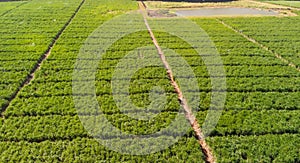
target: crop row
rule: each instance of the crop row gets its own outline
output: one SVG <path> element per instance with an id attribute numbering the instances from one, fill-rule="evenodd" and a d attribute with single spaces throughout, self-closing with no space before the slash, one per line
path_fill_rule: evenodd
<path id="1" fill-rule="evenodd" d="M 177 144 L 168 148 L 167 149 L 150 155 L 144 156 L 138 156 L 126 154 L 121 154 L 108 149 L 104 146 L 100 144 L 94 139 L 82 138 L 78 138 L 73 140 L 69 140 L 45 141 L 37 143 L 32 143 L 24 141 L 16 142 L 0 142 L 1 146 L 0 150 L 1 156 L 0 161 L 4 162 L 9 161 L 13 161 L 18 162 L 32 160 L 43 162 L 93 162 L 102 161 L 104 162 L 108 160 L 114 162 L 151 162 L 154 160 L 162 162 L 175 162 L 179 160 L 183 160 L 193 162 L 199 162 L 203 156 L 197 144 L 196 140 L 192 137 L 184 137 L 179 140 Z"/>
<path id="2" fill-rule="evenodd" d="M 104 161 L 108 159 L 112 161 L 123 161 L 150 162 L 154 160 L 164 162 L 172 161 L 173 162 L 180 160 L 195 162 L 199 161 L 201 157 L 198 147 L 192 143 L 197 143 L 191 138 L 187 139 L 185 138 L 179 141 L 178 145 L 174 146 L 169 149 L 157 153 L 152 155 L 142 156 L 123 155 L 113 152 L 109 152 L 102 146 L 98 144 L 95 140 L 83 138 L 84 139 L 77 139 L 70 141 L 62 141 L 52 142 L 48 141 L 39 143 L 29 143 L 23 141 L 19 143 L 11 142 L 6 142 L 0 143 L 8 150 L 4 150 L 5 155 L 1 158 L 3 159 L 20 161 L 21 160 L 26 160 L 31 159 L 43 161 L 90 161 L 92 162 L 102 160 Z M 292 148 L 293 144 L 299 144 L 298 141 L 290 141 L 287 139 L 294 139 L 297 135 L 285 135 L 281 136 L 268 135 L 258 138 L 258 142 L 250 147 L 246 145 L 253 141 L 258 137 L 250 137 L 237 138 L 235 137 L 226 139 L 226 141 L 231 142 L 230 151 L 234 150 L 237 153 L 230 159 L 226 159 L 230 154 L 227 146 L 225 147 L 219 143 L 221 148 L 218 152 L 222 151 L 221 157 L 219 161 L 243 160 L 267 161 L 272 160 L 278 160 L 281 162 L 297 162 L 297 152 Z M 266 141 L 271 144 L 272 151 L 265 149 L 264 146 L 269 145 L 264 143 Z M 239 144 L 250 151 L 241 150 L 234 148 Z M 291 152 L 291 156 L 286 157 L 280 153 Z M 288 147 L 282 148 L 281 144 L 288 144 Z M 21 150 L 24 155 L 17 155 L 20 150 L 21 145 Z M 245 159 L 239 159 L 239 157 L 243 157 Z M 225 139 L 220 142 L 225 142 Z M 264 152 L 264 155 L 260 154 Z M 39 155 L 41 153 L 44 155 Z"/>
<path id="3" fill-rule="evenodd" d="M 174 120 L 178 113 L 176 112 L 162 112 L 154 115 L 156 115 L 152 120 L 138 120 L 129 116 L 126 114 L 105 114 L 81 116 L 81 122 L 77 116 L 61 116 L 57 115 L 43 116 L 36 116 L 14 117 L 7 118 L 2 124 L 0 138 L 3 141 L 20 141 L 24 140 L 29 141 L 56 140 L 73 139 L 79 137 L 90 137 L 90 136 L 82 125 L 83 122 L 89 130 L 93 129 L 93 136 L 105 139 L 120 137 L 125 138 L 130 138 L 125 135 L 121 135 L 121 131 L 128 134 L 141 135 L 153 134 L 159 136 L 157 132 L 161 130 L 165 135 L 178 135 L 185 130 L 180 127 L 184 127 L 184 125 L 173 126 L 171 129 L 169 126 Z M 298 119 L 299 112 L 298 110 L 292 111 L 279 110 L 257 111 L 247 110 L 237 111 L 233 110 L 224 112 L 221 117 L 216 128 L 214 128 L 211 134 L 212 137 L 216 136 L 247 135 L 285 134 L 283 133 L 300 134 L 299 117 Z M 207 112 L 199 111 L 197 115 L 200 124 L 202 124 Z M 120 130 L 113 130 L 110 125 L 105 124 L 105 120 Z M 185 133 L 190 133 L 191 129 L 184 132 Z"/>
<path id="4" fill-rule="evenodd" d="M 299 53 L 300 49 L 298 48 L 300 44 L 299 35 L 299 28 L 295 27 L 299 25 L 299 17 L 295 17 L 287 19 L 282 19 L 274 17 L 275 18 L 269 18 L 267 21 L 266 18 L 258 18 L 242 19 L 236 20 L 228 19 L 224 19 L 225 22 L 228 23 L 235 28 L 241 31 L 245 34 L 253 38 L 263 45 L 268 47 L 275 52 L 280 54 L 285 58 L 299 66 L 300 65 L 299 58 Z M 272 21 L 272 25 L 268 24 Z M 247 25 L 251 24 L 251 26 Z"/>
<path id="5" fill-rule="evenodd" d="M 9 11 L 14 9 L 20 5 L 21 5 L 25 2 L 7 2 L 3 3 L 0 3 L 0 16 L 6 15 L 5 14 Z"/>
<path id="6" fill-rule="evenodd" d="M 226 90 L 222 89 L 218 89 L 216 84 L 214 90 L 224 91 L 231 92 L 289 92 L 295 92 L 299 91 L 298 85 L 299 85 L 299 77 L 287 78 L 278 78 L 274 77 L 260 78 L 245 78 L 227 77 L 227 86 Z M 20 93 L 20 96 L 25 97 L 57 96 L 58 95 L 72 95 L 72 82 L 70 81 L 63 82 L 55 81 L 48 81 L 46 82 L 35 82 L 31 85 L 24 88 L 24 92 Z M 164 88 L 166 92 L 174 92 L 173 88 L 169 84 L 168 79 L 164 78 L 156 78 L 156 76 L 146 79 L 135 79 L 139 77 L 138 76 L 129 83 L 130 93 L 134 94 L 139 93 L 148 93 L 154 85 L 160 85 Z M 112 88 L 111 80 L 102 80 L 98 81 L 95 81 L 97 95 L 110 94 L 112 93 L 111 86 Z M 197 78 L 198 83 L 199 91 L 208 92 L 212 91 L 211 79 L 203 78 Z M 112 82 L 121 82 L 124 84 L 118 84 L 125 86 L 127 80 L 118 80 L 116 79 Z M 73 81 L 78 84 L 82 84 L 87 83 L 84 81 Z M 125 93 L 120 90 L 115 90 L 121 94 Z M 187 78 L 181 78 L 186 81 L 192 80 Z M 213 79 L 217 80 L 220 78 L 215 78 Z"/>
<path id="7" fill-rule="evenodd" d="M 299 75 L 296 70 L 294 70 L 287 66 L 253 66 L 244 65 L 240 66 L 225 66 L 223 67 L 226 73 L 226 76 L 230 78 L 234 77 L 249 78 L 253 77 L 254 79 L 260 77 L 273 77 L 279 79 L 281 76 L 282 78 L 289 77 L 298 77 Z M 72 75 L 73 69 L 63 69 L 63 67 L 60 69 L 56 69 L 52 70 L 48 69 L 43 70 L 36 75 L 41 78 L 37 80 L 38 82 L 53 81 L 72 81 Z M 119 77 L 120 79 L 125 78 L 123 79 L 129 78 L 136 79 L 136 77 L 140 77 L 146 79 L 160 78 L 164 78 L 165 73 L 162 67 L 154 66 L 152 67 L 147 67 L 140 69 L 139 73 L 135 73 L 135 76 L 131 76 L 125 75 Z M 207 66 L 193 66 L 191 68 L 195 74 L 194 76 L 199 78 L 220 77 L 220 76 L 224 77 L 224 74 L 209 74 L 206 70 Z M 99 69 L 95 76 L 97 80 L 111 80 L 114 73 L 115 75 L 115 69 L 113 67 L 105 69 Z M 90 68 L 82 70 L 82 71 L 87 73 L 91 72 Z M 177 77 L 184 77 L 187 75 L 178 73 Z M 124 67 L 117 67 L 120 68 L 127 68 L 128 71 L 132 68 Z M 52 76 L 56 74 L 58 76 Z"/>
<path id="8" fill-rule="evenodd" d="M 23 140 L 32 141 L 46 140 L 67 139 L 73 139 L 77 137 L 90 137 L 90 136 L 85 129 L 82 124 L 85 123 L 85 127 L 89 126 L 93 128 L 94 136 L 105 139 L 118 137 L 122 137 L 120 131 L 125 132 L 128 134 L 140 135 L 153 134 L 161 130 L 166 127 L 168 127 L 177 114 L 176 112 L 163 112 L 158 114 L 154 119 L 150 120 L 139 120 L 132 118 L 125 114 L 101 115 L 93 115 L 81 116 L 81 120 L 86 119 L 82 123 L 79 119 L 78 116 L 61 116 L 57 115 L 43 116 L 38 116 L 15 117 L 9 118 L 5 120 L 1 128 L 1 132 L 0 139 L 4 141 L 19 141 Z M 170 134 L 178 135 L 181 131 L 177 126 L 178 130 L 173 130 L 169 131 L 165 134 Z M 106 125 L 105 120 L 108 120 L 109 123 L 121 131 L 113 130 L 110 125 Z"/>
<path id="9" fill-rule="evenodd" d="M 297 78 L 300 74 L 296 71 L 287 66 L 281 66 L 277 65 L 273 66 L 263 66 L 235 65 L 233 66 L 225 66 L 223 67 L 225 71 L 227 78 L 236 78 L 238 77 L 243 78 L 247 78 L 250 80 L 257 80 L 264 77 L 276 79 L 283 81 L 287 77 L 293 78 Z M 59 63 L 64 63 L 61 61 L 55 64 L 55 68 L 53 63 L 47 62 L 53 67 L 47 67 L 36 74 L 39 78 L 35 81 L 42 83 L 47 81 L 52 82 L 67 81 L 71 82 L 72 80 L 73 71 L 74 71 L 72 67 L 68 68 L 58 64 Z M 117 78 L 122 79 L 122 78 L 126 79 L 130 78 L 133 80 L 140 78 L 144 79 L 165 78 L 165 74 L 164 68 L 157 66 L 153 66 L 151 67 L 146 67 L 140 70 L 132 76 L 124 75 Z M 114 65 L 110 65 L 110 63 L 117 63 L 109 61 L 110 62 L 106 62 L 100 66 L 96 74 L 96 80 L 111 80 L 113 75 L 115 72 Z M 195 65 L 191 67 L 193 71 L 195 77 L 200 78 L 204 78 L 217 77 L 224 76 L 224 74 L 209 74 L 206 69 L 206 66 L 199 66 Z M 134 68 L 134 65 L 132 68 L 125 66 L 127 67 L 118 67 L 119 69 L 123 68 L 129 70 Z M 185 77 L 184 73 L 180 73 L 175 77 Z M 91 72 L 90 68 L 89 69 L 81 70 L 87 73 Z M 12 74 L 12 72 L 7 72 L 2 75 L 8 74 Z M 104 65 L 105 64 L 110 67 L 105 68 Z M 270 82 L 276 82 L 275 80 Z M 67 62 L 66 60 L 66 65 L 68 65 Z M 72 66 L 74 64 L 69 64 Z M 176 67 L 180 68 L 181 66 Z"/>
<path id="10" fill-rule="evenodd" d="M 298 103 L 300 99 L 299 92 L 290 93 L 286 92 L 228 92 L 224 110 L 268 110 L 272 109 L 283 110 L 296 110 L 300 109 Z M 74 104 L 73 96 L 48 96 L 44 97 L 36 97 L 18 98 L 12 102 L 10 106 L 7 110 L 5 114 L 7 116 L 19 116 L 52 115 L 50 114 L 59 115 L 76 115 L 77 111 Z M 113 96 L 107 95 L 100 95 L 97 99 L 102 104 L 104 113 L 111 114 L 116 113 L 120 113 L 119 108 L 115 104 Z M 200 110 L 207 110 L 210 105 L 211 94 L 203 92 L 194 96 L 199 96 L 200 102 L 198 106 Z M 130 95 L 135 105 L 149 104 L 149 94 L 142 93 L 144 94 L 138 94 Z M 174 93 L 173 95 L 166 95 L 170 98 L 168 101 L 173 103 L 168 104 L 167 110 L 176 111 L 178 104 L 175 97 Z M 148 110 L 150 111 L 157 112 L 157 110 Z M 131 109 L 132 111 L 136 111 L 136 109 Z M 170 107 L 175 105 L 176 107 Z M 131 108 L 127 108 L 128 111 Z"/>
<path id="11" fill-rule="evenodd" d="M 1 41 L 0 46 L 1 55 L 0 56 L 0 60 L 4 60 L 1 65 L 1 78 L 0 83 L 9 82 L 14 81 L 8 85 L 1 91 L 0 95 L 1 99 L 7 99 L 11 97 L 30 72 L 37 62 L 41 55 L 45 53 L 55 36 L 64 25 L 74 12 L 80 1 L 62 1 L 56 0 L 51 3 L 46 3 L 43 1 L 32 1 L 23 5 L 4 16 L 0 17 L 1 25 L 0 24 L 1 33 L 5 33 L 0 36 Z M 31 62 L 22 60 L 28 57 L 34 61 Z M 42 15 L 37 19 L 33 19 L 37 15 Z M 26 13 L 26 18 L 23 13 L 29 10 L 31 11 Z M 6 36 L 13 39 L 14 41 L 7 39 Z M 13 62 L 8 62 L 8 60 L 13 60 Z M 5 103 L 0 103 L 1 107 Z M 27 36 L 23 35 L 25 31 Z M 52 11 L 60 11 L 57 13 Z M 38 31 L 38 34 L 33 33 Z M 54 19 L 59 21 L 53 21 Z M 22 56 L 19 56 L 21 52 Z M 23 53 L 26 53 L 26 57 Z"/>
<path id="12" fill-rule="evenodd" d="M 246 136 L 238 136 L 216 137 L 212 137 L 207 139 L 214 152 L 217 157 L 219 162 L 280 162 L 300 162 L 299 157 L 300 139 L 299 134 L 282 134 L 276 135 L 266 134 L 268 135 L 254 136 L 256 135 Z"/>
<path id="13" fill-rule="evenodd" d="M 222 56 L 222 62 L 224 63 L 214 63 L 204 64 L 203 59 L 200 58 L 208 58 L 211 56 L 201 56 L 203 57 L 195 56 L 185 56 L 184 59 L 188 64 L 188 65 L 192 67 L 201 66 L 219 65 L 224 65 L 225 67 L 234 66 L 284 66 L 288 65 L 279 60 L 277 60 L 273 57 L 248 56 Z M 76 61 L 76 60 L 71 58 L 71 59 L 67 58 L 69 59 L 57 59 L 53 60 L 53 59 L 45 61 L 44 65 L 47 65 L 44 70 L 58 70 L 56 71 L 63 70 L 70 70 L 74 69 L 74 65 Z M 123 51 L 125 52 L 119 51 L 117 52 L 110 52 L 110 55 L 112 55 L 116 58 L 102 59 L 100 64 L 99 62 L 99 69 L 101 68 L 105 69 L 110 68 L 114 68 L 120 61 L 118 60 L 122 59 L 124 61 L 133 61 L 136 59 L 133 55 L 130 59 L 130 57 L 122 58 L 115 54 L 118 53 L 128 54 L 130 52 Z M 181 57 L 179 56 L 168 56 L 167 59 L 169 58 L 173 60 L 176 58 L 181 59 Z M 157 57 L 158 56 L 153 56 L 153 59 Z M 67 54 L 62 52 L 62 53 L 67 55 Z M 70 53 L 72 52 L 67 52 Z M 152 58 L 147 58 L 150 59 Z"/>

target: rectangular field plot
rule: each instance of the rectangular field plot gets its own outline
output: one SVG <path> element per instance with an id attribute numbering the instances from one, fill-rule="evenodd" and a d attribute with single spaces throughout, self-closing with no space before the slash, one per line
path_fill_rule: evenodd
<path id="1" fill-rule="evenodd" d="M 6 82 L 15 81 L 21 83 L 11 92 L 6 92 L 5 96 L 8 98 L 12 96 L 23 81 L 25 81 L 30 72 L 38 62 L 41 56 L 44 55 L 56 36 L 68 20 L 72 15 L 80 1 L 63 1 L 57 0 L 52 3 L 44 3 L 47 1 L 32 1 L 27 3 L 0 17 L 1 24 L 0 27 L 1 31 L 0 40 L 1 40 L 0 45 L 1 79 L 5 79 Z M 2 90 L 4 91 L 8 91 L 12 88 L 7 87 L 8 90 Z M 29 61 L 25 59 L 31 59 Z M 0 105 L 4 105 L 1 102 Z"/>
<path id="2" fill-rule="evenodd" d="M 213 146 L 214 152 L 217 156 L 219 158 L 218 161 L 223 162 L 229 162 L 234 161 L 239 162 L 248 161 L 252 162 L 261 161 L 270 162 L 268 161 L 289 162 L 295 162 L 299 161 L 299 134 L 282 134 L 274 135 L 266 134 L 268 135 L 254 136 L 236 136 L 218 137 L 208 138 L 209 144 Z"/>
<path id="3" fill-rule="evenodd" d="M 195 139 L 192 137 L 190 138 L 184 137 L 180 139 L 176 146 L 171 146 L 169 149 L 145 156 L 137 156 L 126 154 L 120 154 L 116 152 L 110 150 L 106 147 L 98 143 L 95 139 L 89 138 L 79 138 L 72 140 L 63 140 L 49 141 L 49 140 L 37 143 L 33 142 L 31 143 L 26 141 L 14 142 L 0 142 L 2 148 L 0 150 L 2 154 L 1 161 L 10 160 L 15 161 L 24 160 L 52 161 L 56 162 L 57 161 L 75 162 L 77 161 L 90 162 L 111 160 L 112 161 L 118 161 L 129 162 L 133 161 L 138 162 L 150 162 L 154 160 L 165 162 L 183 160 L 193 162 L 197 161 L 202 160 L 203 155 L 200 150 Z M 25 153 L 22 155 L 16 155 L 15 152 L 20 152 Z M 31 152 L 27 151 L 31 150 Z"/>
<path id="4" fill-rule="evenodd" d="M 238 30 L 245 34 L 254 39 L 262 45 L 267 47 L 275 53 L 280 55 L 287 60 L 292 63 L 299 67 L 300 63 L 299 52 L 300 43 L 299 34 L 299 28 L 297 28 L 299 21 L 299 17 L 292 17 L 288 19 L 283 19 L 275 17 L 265 19 L 267 18 L 251 18 L 247 19 L 243 18 L 239 19 L 224 19 L 224 21 Z"/>

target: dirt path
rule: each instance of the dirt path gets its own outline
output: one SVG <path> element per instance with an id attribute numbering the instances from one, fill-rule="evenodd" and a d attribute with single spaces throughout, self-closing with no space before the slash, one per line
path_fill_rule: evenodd
<path id="1" fill-rule="evenodd" d="M 279 54 L 274 51 L 270 50 L 270 48 L 260 43 L 254 39 L 241 32 L 242 31 L 238 30 L 227 24 L 223 21 L 219 19 L 217 19 L 217 21 L 224 25 L 226 27 L 241 35 L 249 41 L 255 44 L 260 46 L 263 49 L 271 53 L 277 58 L 281 60 L 283 62 L 288 64 L 288 66 L 289 66 L 296 69 L 296 70 L 300 72 L 300 68 L 296 66 L 293 62 L 291 62 L 284 58 Z"/>
<path id="2" fill-rule="evenodd" d="M 155 37 L 148 23 L 147 18 L 147 14 L 146 9 L 143 3 L 144 2 L 139 2 L 140 9 L 142 14 L 143 14 L 145 24 L 152 40 L 157 50 L 158 54 L 160 58 L 163 63 L 168 75 L 168 77 L 178 96 L 178 99 L 180 103 L 184 110 L 186 118 L 189 122 L 194 131 L 194 132 L 203 152 L 206 158 L 207 162 L 211 163 L 215 162 L 215 159 L 210 148 L 206 142 L 204 138 L 204 136 L 198 123 L 195 117 L 192 112 L 192 111 L 183 95 L 182 91 L 181 90 L 175 80 L 170 66 L 166 59 L 164 54 Z"/>
<path id="3" fill-rule="evenodd" d="M 65 30 L 70 24 L 81 8 L 85 2 L 85 0 L 82 0 L 82 1 L 73 14 L 66 23 L 63 27 L 57 34 L 54 39 L 50 44 L 48 47 L 47 51 L 41 56 L 35 65 L 31 70 L 29 74 L 28 74 L 26 78 L 21 84 L 10 98 L 9 97 L 8 103 L 3 106 L 1 110 L 1 117 L 3 117 L 5 119 L 4 113 L 11 103 L 17 96 L 19 93 L 25 86 L 30 84 L 30 83 L 34 78 L 35 72 L 40 68 L 42 64 L 47 58 L 50 55 L 53 48 L 56 43 L 62 34 Z"/>

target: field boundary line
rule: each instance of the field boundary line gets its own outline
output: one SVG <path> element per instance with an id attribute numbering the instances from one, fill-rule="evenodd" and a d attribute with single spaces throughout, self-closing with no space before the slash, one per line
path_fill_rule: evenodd
<path id="1" fill-rule="evenodd" d="M 27 85 L 29 85 L 34 78 L 34 75 L 37 70 L 40 69 L 40 68 L 42 64 L 49 56 L 54 46 L 62 34 L 65 30 L 70 24 L 81 8 L 85 2 L 85 0 L 82 0 L 81 2 L 72 15 L 62 28 L 60 29 L 56 35 L 53 40 L 48 47 L 48 48 L 44 54 L 40 56 L 40 57 L 37 62 L 34 66 L 29 73 L 26 78 L 17 89 L 11 96 L 8 100 L 8 101 L 1 109 L 1 116 L 4 120 L 5 118 L 4 113 L 11 103 L 17 96 L 22 89 Z"/>
<path id="2" fill-rule="evenodd" d="M 154 35 L 150 26 L 147 20 L 147 12 L 145 7 L 143 3 L 143 1 L 139 1 L 140 11 L 143 16 L 145 25 L 146 25 L 149 34 L 157 50 L 159 56 L 167 72 L 167 74 L 172 86 L 173 86 L 176 93 L 177 93 L 179 102 L 182 107 L 183 107 L 185 114 L 186 118 L 189 122 L 194 131 L 196 139 L 200 145 L 202 151 L 205 157 L 206 161 L 206 162 L 213 163 L 215 162 L 215 159 L 211 150 L 209 146 L 206 142 L 204 136 L 204 135 L 199 125 L 197 120 L 193 114 L 192 111 L 183 95 L 182 91 L 177 83 L 174 79 L 173 73 L 160 46 Z"/>
<path id="3" fill-rule="evenodd" d="M 249 36 L 245 34 L 241 31 L 236 29 L 228 24 L 227 24 L 223 21 L 217 18 L 216 20 L 220 23 L 226 27 L 239 34 L 245 38 L 249 41 L 259 46 L 263 49 L 269 52 L 274 55 L 277 59 L 279 59 L 283 62 L 287 64 L 291 67 L 295 69 L 300 72 L 300 68 L 297 66 L 292 62 L 286 59 L 279 54 L 272 50 L 268 47 L 262 44 Z"/>
<path id="4" fill-rule="evenodd" d="M 28 3 L 30 1 L 26 1 L 24 2 L 23 2 L 19 5 L 18 5 L 13 8 L 6 11 L 0 15 L 1 18 L 3 16 L 18 8 Z"/>
<path id="5" fill-rule="evenodd" d="M 146 10 L 147 9 L 147 5 L 143 2 L 145 1 L 140 1 L 140 5 L 142 5 L 142 8 Z"/>

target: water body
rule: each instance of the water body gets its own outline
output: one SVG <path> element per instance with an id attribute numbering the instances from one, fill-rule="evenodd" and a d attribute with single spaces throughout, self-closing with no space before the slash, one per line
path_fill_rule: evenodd
<path id="1" fill-rule="evenodd" d="M 263 10 L 248 8 L 202 8 L 198 9 L 180 10 L 176 10 L 175 13 L 179 16 L 219 16 L 223 15 L 228 16 L 250 15 L 265 15 L 274 16 L 279 14 L 278 12 L 270 10 Z"/>

